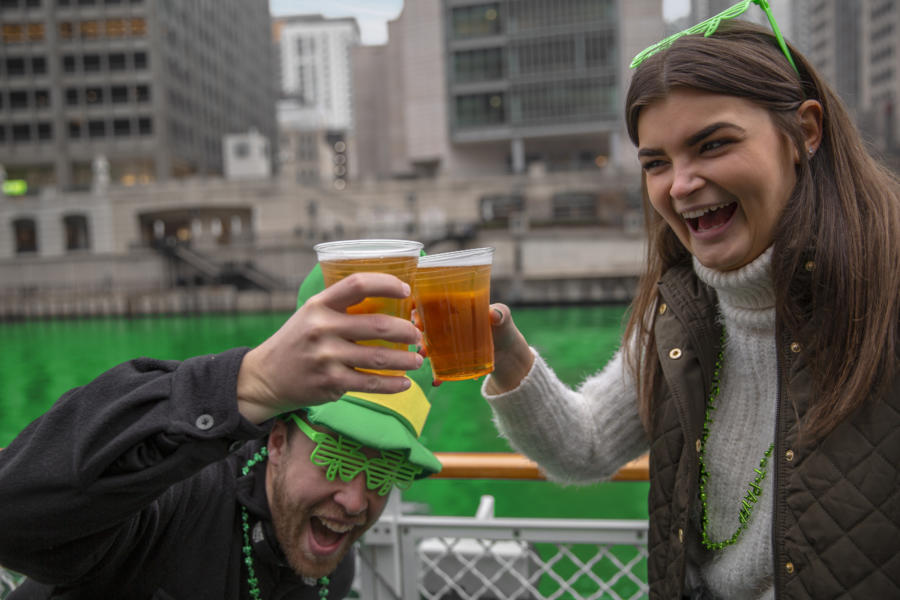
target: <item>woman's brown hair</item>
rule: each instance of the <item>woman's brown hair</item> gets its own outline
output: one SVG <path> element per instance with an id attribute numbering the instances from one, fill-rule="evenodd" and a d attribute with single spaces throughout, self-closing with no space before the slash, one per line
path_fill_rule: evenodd
<path id="1" fill-rule="evenodd" d="M 800 75 L 794 70 L 768 30 L 742 21 L 725 21 L 712 37 L 684 36 L 669 48 L 645 60 L 635 72 L 626 97 L 626 124 L 633 143 L 638 146 L 637 128 L 642 108 L 664 98 L 672 89 L 685 88 L 744 98 L 768 110 L 776 127 L 792 142 L 798 153 L 797 182 L 775 233 L 772 266 L 776 296 L 777 330 L 805 336 L 803 343 L 812 364 L 815 389 L 802 425 L 803 434 L 815 439 L 826 434 L 893 378 L 898 366 L 900 308 L 900 181 L 869 155 L 842 102 L 794 47 L 790 48 Z M 661 217 L 650 206 L 644 193 L 644 209 L 648 237 L 647 264 L 630 311 L 625 337 L 641 343 L 626 348 L 628 363 L 637 380 L 641 414 L 645 425 L 660 376 L 653 325 L 660 276 L 674 265 L 692 260 L 690 255 Z M 819 100 L 823 108 L 822 141 L 812 158 L 808 157 L 796 108 L 807 99 Z"/>

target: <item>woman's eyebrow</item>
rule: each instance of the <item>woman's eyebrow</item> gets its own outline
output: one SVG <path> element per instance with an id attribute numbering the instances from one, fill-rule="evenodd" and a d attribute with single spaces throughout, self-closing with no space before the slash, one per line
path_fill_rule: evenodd
<path id="1" fill-rule="evenodd" d="M 741 133 L 746 133 L 745 129 L 731 122 L 716 122 L 705 127 L 689 137 L 685 141 L 685 147 L 690 147 L 699 143 L 717 131 L 724 128 L 734 129 Z M 665 154 L 661 149 L 653 148 L 640 148 L 637 154 L 639 158 L 646 157 L 660 156 Z"/>
<path id="2" fill-rule="evenodd" d="M 741 127 L 733 123 L 727 122 L 716 122 L 705 127 L 696 133 L 686 139 L 685 144 L 688 147 L 693 146 L 700 142 L 720 129 L 725 128 L 735 129 L 744 134 L 745 130 Z"/>

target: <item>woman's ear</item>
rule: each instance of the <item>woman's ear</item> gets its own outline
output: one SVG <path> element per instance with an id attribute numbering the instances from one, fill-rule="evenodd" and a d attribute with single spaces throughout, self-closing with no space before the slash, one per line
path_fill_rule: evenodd
<path id="1" fill-rule="evenodd" d="M 820 102 L 816 100 L 805 100 L 797 110 L 797 114 L 803 133 L 805 148 L 808 157 L 813 156 L 820 145 L 822 141 L 823 129 L 822 123 L 823 117 L 823 108 Z"/>

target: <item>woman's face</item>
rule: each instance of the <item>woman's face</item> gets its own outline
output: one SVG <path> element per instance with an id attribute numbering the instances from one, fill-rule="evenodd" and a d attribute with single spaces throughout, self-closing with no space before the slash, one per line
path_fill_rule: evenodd
<path id="1" fill-rule="evenodd" d="M 736 269 L 753 261 L 772 243 L 775 228 L 796 182 L 795 165 L 798 158 L 787 137 L 777 130 L 766 110 L 745 99 L 690 90 L 675 90 L 665 98 L 642 109 L 638 120 L 639 158 L 645 174 L 650 202 L 685 246 L 704 266 L 723 271 Z"/>

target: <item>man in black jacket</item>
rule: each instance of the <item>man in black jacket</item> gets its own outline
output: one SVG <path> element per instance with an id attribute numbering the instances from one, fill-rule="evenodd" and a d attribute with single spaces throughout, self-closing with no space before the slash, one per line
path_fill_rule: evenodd
<path id="1" fill-rule="evenodd" d="M 357 371 L 357 367 L 412 371 L 423 364 L 418 353 L 357 345 L 355 339 L 382 339 L 418 345 L 421 335 L 410 322 L 384 315 L 347 315 L 345 309 L 369 296 L 406 298 L 410 288 L 390 275 L 363 273 L 348 278 L 309 298 L 273 336 L 254 349 L 240 348 L 178 362 L 140 358 L 115 367 L 84 386 L 67 392 L 47 413 L 28 426 L 0 456 L 0 563 L 29 577 L 10 598 L 246 599 L 343 597 L 349 590 L 353 572 L 351 545 L 383 511 L 388 490 L 439 470 L 441 464 L 418 440 L 429 406 L 420 388 L 408 378 Z"/>

